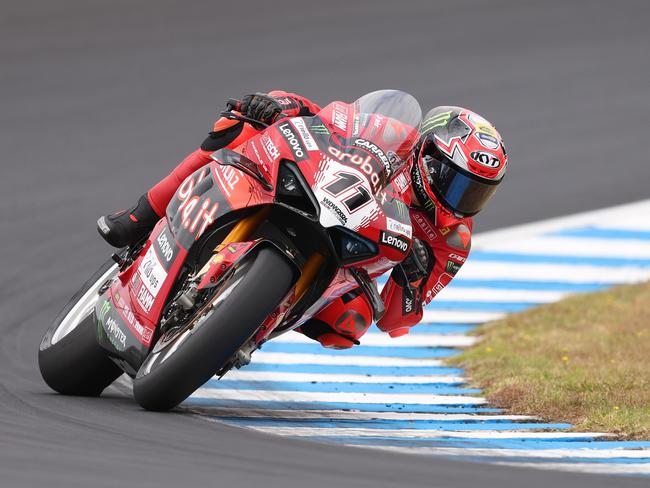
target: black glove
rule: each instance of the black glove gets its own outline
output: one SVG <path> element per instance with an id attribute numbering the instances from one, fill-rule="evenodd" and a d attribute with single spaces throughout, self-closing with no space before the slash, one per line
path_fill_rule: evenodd
<path id="1" fill-rule="evenodd" d="M 272 97 L 263 93 L 256 93 L 244 96 L 240 108 L 241 114 L 252 119 L 268 124 L 273 123 L 282 110 L 282 109 L 278 102 Z"/>
<path id="2" fill-rule="evenodd" d="M 425 277 L 428 273 L 430 261 L 430 256 L 426 244 L 417 238 L 413 238 L 411 250 L 408 256 L 402 261 L 401 265 L 408 283 L 413 283 Z"/>

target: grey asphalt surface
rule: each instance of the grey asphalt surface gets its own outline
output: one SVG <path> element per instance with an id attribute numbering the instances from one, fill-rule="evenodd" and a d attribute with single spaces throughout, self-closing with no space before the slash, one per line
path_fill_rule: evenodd
<path id="1" fill-rule="evenodd" d="M 647 480 L 553 473 L 388 454 L 266 436 L 210 423 L 184 413 L 154 414 L 141 411 L 128 394 L 112 387 L 99 399 L 68 398 L 52 394 L 39 377 L 36 359 L 39 339 L 65 301 L 110 252 L 95 233 L 94 221 L 100 214 L 129 205 L 201 141 L 228 97 L 277 88 L 298 91 L 322 103 L 332 99 L 352 100 L 367 91 L 391 87 L 412 92 L 424 106 L 458 103 L 481 113 L 497 125 L 509 146 L 512 170 L 490 207 L 477 220 L 478 231 L 647 198 L 650 179 L 646 145 L 650 126 L 650 32 L 650 4 L 646 0 L 609 2 L 425 1 L 232 2 L 110 1 L 11 2 L 0 2 L 0 227 L 2 234 L 0 268 L 0 487 L 173 487 L 177 486 L 354 487 L 549 487 L 647 486 Z"/>

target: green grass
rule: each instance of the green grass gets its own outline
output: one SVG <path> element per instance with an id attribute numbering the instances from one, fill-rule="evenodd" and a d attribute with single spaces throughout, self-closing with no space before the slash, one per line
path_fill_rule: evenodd
<path id="1" fill-rule="evenodd" d="M 574 424 L 574 430 L 610 432 L 627 439 L 650 439 L 650 283 L 618 287 L 607 291 L 575 296 L 556 303 L 535 308 L 480 327 L 476 332 L 483 340 L 449 362 L 467 369 L 473 385 L 483 388 L 489 400 L 512 413 L 534 415 L 550 421 L 565 421 Z"/>

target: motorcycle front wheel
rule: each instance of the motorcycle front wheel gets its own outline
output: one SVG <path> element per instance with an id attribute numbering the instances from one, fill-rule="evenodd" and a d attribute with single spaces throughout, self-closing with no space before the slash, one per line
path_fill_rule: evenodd
<path id="1" fill-rule="evenodd" d="M 272 248 L 262 248 L 259 252 L 246 258 L 225 281 L 209 302 L 209 306 L 195 316 L 187 326 L 170 340 L 160 339 L 140 368 L 133 383 L 134 398 L 143 408 L 153 411 L 167 411 L 182 402 L 220 370 L 257 330 L 267 316 L 272 313 L 289 291 L 293 282 L 293 269 L 284 256 Z"/>

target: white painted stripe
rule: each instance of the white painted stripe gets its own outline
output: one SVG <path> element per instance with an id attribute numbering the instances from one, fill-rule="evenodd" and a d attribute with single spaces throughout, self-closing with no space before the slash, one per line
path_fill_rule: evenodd
<path id="1" fill-rule="evenodd" d="M 476 338 L 464 335 L 445 335 L 423 334 L 408 335 L 400 337 L 394 338 L 385 333 L 367 333 L 360 339 L 361 345 L 370 346 L 395 347 L 467 347 L 474 344 L 477 340 Z M 300 344 L 314 344 L 314 340 L 296 332 L 290 332 L 277 337 L 273 342 Z"/>
<path id="2" fill-rule="evenodd" d="M 258 351 L 253 354 L 253 359 L 256 363 L 273 364 L 298 364 L 356 366 L 380 366 L 403 367 L 435 367 L 444 366 L 444 361 L 437 359 L 425 359 L 393 357 L 360 356 L 338 355 L 319 354 L 279 353 Z"/>
<path id="3" fill-rule="evenodd" d="M 260 426 L 246 426 L 255 430 L 271 434 L 288 436 L 307 437 L 384 437 L 411 438 L 455 438 L 478 439 L 571 439 L 588 439 L 596 437 L 607 437 L 607 434 L 597 433 L 543 432 L 520 431 L 516 430 L 509 431 L 487 430 L 457 431 L 442 431 L 423 429 L 380 429 L 358 428 L 349 428 L 285 427 Z"/>
<path id="4" fill-rule="evenodd" d="M 548 303 L 557 301 L 567 296 L 566 292 L 540 290 L 508 289 L 474 288 L 461 288 L 447 287 L 437 294 L 435 300 L 443 300 L 463 302 L 467 301 L 476 302 L 486 302 L 490 303 L 501 302 L 519 302 Z"/>
<path id="5" fill-rule="evenodd" d="M 650 230 L 650 223 L 641 220 L 638 215 L 650 215 L 650 200 L 644 200 L 638 202 L 592 211 L 515 226 L 504 229 L 487 232 L 475 235 L 472 239 L 472 248 L 478 249 L 485 245 L 521 240 L 531 236 L 536 236 L 569 228 L 590 225 L 598 225 L 607 222 L 607 227 L 611 227 L 609 222 L 617 222 L 620 227 L 641 230 Z"/>
<path id="6" fill-rule="evenodd" d="M 586 258 L 590 257 L 640 259 L 650 258 L 650 246 L 648 241 L 624 239 L 617 240 L 611 239 L 556 237 L 540 237 L 515 240 L 509 242 L 493 243 L 480 246 L 479 251 L 490 251 L 519 254 L 531 254 L 553 256 L 561 255 L 582 257 Z"/>
<path id="7" fill-rule="evenodd" d="M 600 474 L 650 474 L 650 463 L 629 464 L 603 463 L 542 463 L 495 462 L 497 465 L 553 470 L 576 472 Z M 614 482 L 611 486 L 616 486 Z"/>
<path id="8" fill-rule="evenodd" d="M 326 402 L 349 403 L 371 403 L 390 404 L 399 403 L 421 405 L 479 405 L 485 403 L 485 398 L 456 395 L 408 394 L 363 393 L 351 392 L 319 392 L 268 390 L 240 390 L 221 388 L 210 388 L 202 387 L 193 394 L 191 398 L 200 399 L 216 399 L 289 402 Z"/>
<path id="9" fill-rule="evenodd" d="M 614 458 L 641 459 L 650 458 L 650 449 L 591 449 L 586 448 L 572 449 L 532 449 L 468 448 L 426 447 L 369 446 L 364 444 L 356 445 L 352 444 L 351 446 L 362 447 L 370 447 L 389 451 L 406 453 L 410 454 L 431 455 L 469 456 L 484 457 L 528 457 L 544 459 L 579 458 L 605 459 Z"/>
<path id="10" fill-rule="evenodd" d="M 229 408 L 222 408 L 210 407 L 209 415 L 213 417 L 265 418 L 316 420 L 320 419 L 343 420 L 414 420 L 463 422 L 468 421 L 510 421 L 514 422 L 535 420 L 535 417 L 519 415 L 447 414 L 392 412 L 377 412 L 338 410 L 295 410 L 273 409 Z"/>
<path id="11" fill-rule="evenodd" d="M 228 372 L 220 381 L 241 381 L 264 382 L 322 382 L 345 383 L 378 383 L 401 384 L 430 384 L 434 383 L 449 384 L 463 383 L 466 378 L 459 376 L 439 376 L 435 375 L 405 376 L 395 376 L 344 374 L 310 373 L 255 371 L 236 370 Z"/>
<path id="12" fill-rule="evenodd" d="M 629 266 L 601 266 L 573 265 L 542 263 L 515 263 L 476 261 L 470 261 L 462 267 L 457 276 L 464 279 L 501 280 L 524 280 L 540 282 L 551 281 L 571 283 L 585 283 L 589 284 L 610 283 L 635 283 L 650 279 L 650 268 L 641 268 Z"/>
<path id="13" fill-rule="evenodd" d="M 422 323 L 428 324 L 443 323 L 472 323 L 470 324 L 489 322 L 503 317 L 504 313 L 500 312 L 478 311 L 462 311 L 438 309 L 433 310 L 424 308 Z"/>

